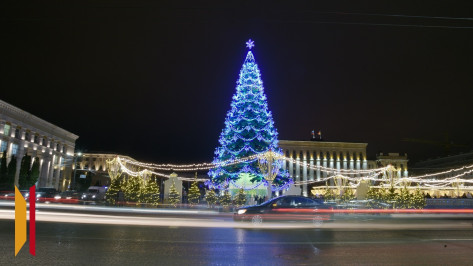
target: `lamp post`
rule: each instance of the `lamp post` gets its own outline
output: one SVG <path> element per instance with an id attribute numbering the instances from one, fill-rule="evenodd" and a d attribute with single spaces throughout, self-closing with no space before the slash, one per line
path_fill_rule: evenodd
<path id="1" fill-rule="evenodd" d="M 279 173 L 279 169 L 278 160 L 281 156 L 280 154 L 273 152 L 271 149 L 267 152 L 259 155 L 258 160 L 258 165 L 268 184 L 267 191 L 267 200 L 269 200 L 272 196 L 272 183 L 275 178 L 278 174 Z"/>
<path id="2" fill-rule="evenodd" d="M 73 180 L 72 184 L 71 189 L 74 190 L 76 185 L 76 177 L 77 163 L 76 165 L 78 157 L 79 157 L 83 154 L 80 152 L 78 152 L 77 155 L 75 153 L 74 158 L 74 164 L 73 162 L 74 167 L 73 176 Z"/>

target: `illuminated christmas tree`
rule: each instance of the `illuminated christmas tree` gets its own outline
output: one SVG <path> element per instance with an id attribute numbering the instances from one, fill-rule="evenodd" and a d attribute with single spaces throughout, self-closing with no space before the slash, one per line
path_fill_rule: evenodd
<path id="1" fill-rule="evenodd" d="M 267 99 L 264 90 L 260 72 L 252 52 L 248 51 L 246 58 L 241 69 L 236 88 L 236 93 L 231 104 L 231 108 L 227 114 L 225 121 L 225 127 L 222 131 L 219 140 L 220 146 L 216 148 L 215 153 L 214 163 L 220 163 L 229 160 L 234 160 L 270 151 L 281 153 L 281 151 L 278 147 L 278 134 L 273 121 L 272 114 L 268 109 Z M 228 189 L 230 184 L 237 188 L 252 189 L 264 180 L 264 175 L 259 168 L 257 158 L 252 160 L 236 164 L 224 166 L 219 166 L 209 171 L 209 176 L 211 177 L 212 185 L 220 189 Z M 279 169 L 279 174 L 273 182 L 274 190 L 292 181 L 289 177 L 288 173 L 281 168 L 282 164 L 281 160 L 275 160 L 273 169 Z M 235 183 L 241 178 L 248 178 L 252 182 L 244 183 Z M 250 49 L 254 46 L 253 41 L 249 40 L 246 45 Z"/>
<path id="2" fill-rule="evenodd" d="M 423 209 L 426 205 L 426 200 L 424 195 L 419 188 L 417 188 L 414 193 L 411 197 L 411 207 L 417 209 Z"/>
<path id="3" fill-rule="evenodd" d="M 142 186 L 143 188 L 142 179 L 139 177 L 134 177 L 130 176 L 127 181 L 124 193 L 128 201 L 136 203 L 138 203 L 142 202 Z"/>
<path id="4" fill-rule="evenodd" d="M 175 208 L 177 204 L 180 203 L 181 199 L 181 197 L 175 186 L 174 181 L 170 188 L 169 193 L 169 197 L 168 199 L 170 204 L 172 204 Z"/>
<path id="5" fill-rule="evenodd" d="M 117 177 L 112 179 L 110 186 L 106 192 L 106 201 L 111 205 L 116 205 L 117 197 L 118 194 L 117 194 L 119 190 L 125 191 L 125 186 L 121 177 Z"/>
<path id="6" fill-rule="evenodd" d="M 348 202 L 355 199 L 356 198 L 354 194 L 353 189 L 349 188 L 345 188 L 342 195 L 340 197 L 341 201 L 344 202 Z"/>
<path id="7" fill-rule="evenodd" d="M 142 191 L 143 198 L 143 202 L 150 204 L 153 206 L 157 206 L 159 202 L 159 189 L 157 185 L 155 177 L 151 177 L 147 179 L 143 188 L 143 193 Z"/>
<path id="8" fill-rule="evenodd" d="M 232 200 L 230 193 L 229 194 L 228 190 L 225 190 L 223 195 L 220 196 L 219 199 L 220 204 L 224 207 L 229 206 L 231 204 Z"/>
<path id="9" fill-rule="evenodd" d="M 217 203 L 218 199 L 218 198 L 214 190 L 208 190 L 205 196 L 205 198 L 207 202 L 210 207 L 214 206 Z"/>
<path id="10" fill-rule="evenodd" d="M 246 195 L 243 188 L 241 188 L 238 193 L 235 197 L 235 203 L 238 207 L 239 206 L 245 205 L 246 201 Z"/>
<path id="11" fill-rule="evenodd" d="M 189 203 L 192 204 L 197 204 L 199 201 L 201 194 L 200 195 L 200 190 L 198 187 L 197 182 L 195 179 L 191 186 L 189 190 L 188 199 Z"/>
<path id="12" fill-rule="evenodd" d="M 367 193 L 366 198 L 369 200 L 366 207 L 379 209 L 380 208 L 387 208 L 387 205 L 382 203 L 385 203 L 386 199 L 386 190 L 381 188 L 376 188 L 370 187 L 370 188 Z"/>
<path id="13" fill-rule="evenodd" d="M 411 196 L 412 196 L 409 192 L 409 190 L 405 187 L 400 189 L 400 193 L 396 196 L 396 203 L 395 207 L 397 208 L 406 209 L 411 208 Z"/>

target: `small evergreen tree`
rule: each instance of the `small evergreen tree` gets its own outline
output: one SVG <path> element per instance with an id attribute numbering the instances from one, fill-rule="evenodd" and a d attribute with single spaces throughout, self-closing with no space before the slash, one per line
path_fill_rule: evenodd
<path id="1" fill-rule="evenodd" d="M 21 163 L 19 177 L 19 187 L 22 189 L 28 188 L 29 181 L 28 183 L 28 181 L 30 173 L 31 157 L 32 156 L 26 155 L 22 157 Z"/>
<path id="2" fill-rule="evenodd" d="M 340 198 L 342 202 L 348 202 L 354 199 L 355 199 L 355 195 L 354 194 L 353 189 L 349 188 L 345 188 L 343 192 L 343 193 Z"/>
<path id="3" fill-rule="evenodd" d="M 223 195 L 219 197 L 219 201 L 221 205 L 225 207 L 230 205 L 232 201 L 232 199 L 230 193 L 229 194 L 228 190 L 225 190 Z"/>
<path id="4" fill-rule="evenodd" d="M 419 188 L 418 188 L 411 197 L 411 207 L 417 209 L 423 209 L 426 205 L 426 201 L 425 197 Z"/>
<path id="5" fill-rule="evenodd" d="M 328 200 L 335 200 L 336 198 L 334 193 L 332 189 L 326 188 L 326 189 L 323 195 L 325 201 Z"/>
<path id="6" fill-rule="evenodd" d="M 382 208 L 386 208 L 386 205 L 381 204 L 384 202 L 386 197 L 385 194 L 386 194 L 385 189 L 376 188 L 372 188 L 372 187 L 368 190 L 366 198 L 370 200 L 371 201 L 368 201 L 367 207 L 372 208 L 377 208 L 375 209 Z"/>
<path id="7" fill-rule="evenodd" d="M 214 206 L 217 203 L 218 199 L 218 198 L 214 190 L 208 190 L 206 193 L 205 200 L 206 198 L 207 203 L 210 207 Z"/>
<path id="8" fill-rule="evenodd" d="M 153 206 L 157 206 L 159 202 L 159 189 L 157 185 L 156 180 L 154 177 L 150 177 L 145 183 L 143 190 L 143 200 L 144 202 L 152 205 Z"/>
<path id="9" fill-rule="evenodd" d="M 142 190 L 143 184 L 142 186 L 141 178 L 137 177 L 134 177 L 130 176 L 126 184 L 125 190 L 124 192 L 127 198 L 130 202 L 141 203 L 142 201 Z"/>
<path id="10" fill-rule="evenodd" d="M 235 198 L 235 204 L 238 206 L 242 206 L 246 204 L 246 196 L 245 192 L 243 188 L 241 188 Z"/>
<path id="11" fill-rule="evenodd" d="M 397 208 L 396 202 L 398 195 L 395 191 L 395 189 L 396 188 L 392 187 L 385 192 L 384 197 L 384 201 L 387 203 L 392 204 L 393 209 L 394 208 Z"/>
<path id="12" fill-rule="evenodd" d="M 405 209 L 411 208 L 411 196 L 407 188 L 405 187 L 403 188 L 401 188 L 400 192 L 396 197 L 396 208 L 400 208 Z"/>
<path id="13" fill-rule="evenodd" d="M 170 205 L 171 203 L 174 207 L 178 206 L 176 205 L 181 202 L 181 198 L 180 194 L 177 190 L 175 186 L 174 181 L 170 188 L 169 193 L 169 198 L 168 198 Z"/>
<path id="14" fill-rule="evenodd" d="M 201 194 L 200 195 L 200 190 L 198 187 L 197 181 L 195 179 L 194 182 L 192 184 L 190 189 L 189 190 L 188 196 L 188 200 L 190 204 L 197 204 L 199 201 Z"/>
<path id="15" fill-rule="evenodd" d="M 113 179 L 112 180 L 110 186 L 106 192 L 106 201 L 111 205 L 116 205 L 117 201 L 117 194 L 119 190 L 120 190 L 124 191 L 124 187 L 123 180 L 121 177 L 117 177 Z"/>
<path id="16" fill-rule="evenodd" d="M 16 157 L 13 154 L 7 168 L 7 188 L 9 189 L 13 189 L 14 187 L 15 175 L 17 163 Z"/>

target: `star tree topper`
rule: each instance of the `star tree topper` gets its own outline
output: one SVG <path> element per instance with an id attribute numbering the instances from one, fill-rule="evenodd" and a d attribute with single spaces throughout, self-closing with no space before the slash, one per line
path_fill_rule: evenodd
<path id="1" fill-rule="evenodd" d="M 252 49 L 254 46 L 254 40 L 253 42 L 250 38 L 246 43 L 246 47 L 250 49 Z"/>

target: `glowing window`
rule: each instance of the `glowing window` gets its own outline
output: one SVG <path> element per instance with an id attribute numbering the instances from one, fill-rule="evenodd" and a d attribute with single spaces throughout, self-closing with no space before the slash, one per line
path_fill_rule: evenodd
<path id="1" fill-rule="evenodd" d="M 0 152 L 3 153 L 7 148 L 7 143 L 6 141 L 2 141 L 0 147 Z"/>
<path id="2" fill-rule="evenodd" d="M 6 124 L 5 123 L 4 130 L 4 135 L 9 136 L 10 132 L 10 125 Z"/>
<path id="3" fill-rule="evenodd" d="M 16 155 L 18 151 L 18 145 L 16 144 L 12 144 L 12 150 L 11 154 L 14 155 Z"/>

